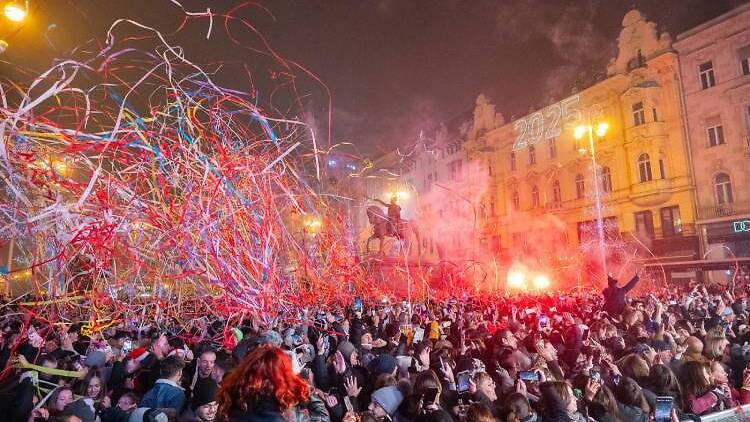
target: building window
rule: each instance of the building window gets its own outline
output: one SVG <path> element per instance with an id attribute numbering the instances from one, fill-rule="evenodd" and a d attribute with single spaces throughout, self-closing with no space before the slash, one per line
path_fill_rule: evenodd
<path id="1" fill-rule="evenodd" d="M 699 66 L 699 75 L 701 87 L 704 90 L 712 87 L 716 85 L 714 73 L 713 65 L 711 61 L 707 61 Z"/>
<path id="2" fill-rule="evenodd" d="M 554 158 L 557 156 L 556 147 L 556 138 L 552 138 L 548 140 L 548 146 L 549 154 L 550 158 Z"/>
<path id="3" fill-rule="evenodd" d="M 710 147 L 716 146 L 718 145 L 725 144 L 725 140 L 723 130 L 723 126 L 719 124 L 714 126 L 708 127 L 707 130 L 708 143 Z"/>
<path id="4" fill-rule="evenodd" d="M 659 165 L 660 179 L 665 179 L 666 177 L 665 170 L 665 166 L 663 158 L 660 158 L 658 162 Z"/>
<path id="5" fill-rule="evenodd" d="M 682 227 L 680 215 L 679 206 L 675 206 L 671 207 L 663 208 L 660 210 L 661 216 L 662 233 L 664 238 L 678 236 L 682 233 Z"/>
<path id="6" fill-rule="evenodd" d="M 739 49 L 738 53 L 740 61 L 741 71 L 742 75 L 750 75 L 750 44 Z"/>
<path id="7" fill-rule="evenodd" d="M 601 185 L 603 192 L 608 193 L 612 192 L 611 172 L 609 167 L 603 167 L 600 174 L 601 180 Z"/>
<path id="8" fill-rule="evenodd" d="M 584 178 L 582 174 L 577 174 L 575 178 L 576 192 L 576 196 L 579 200 L 580 199 L 584 198 L 585 194 L 585 187 Z"/>
<path id="9" fill-rule="evenodd" d="M 731 183 L 729 175 L 725 173 L 720 173 L 715 176 L 714 181 L 716 200 L 717 205 L 722 205 L 729 204 L 733 202 L 733 196 Z"/>
<path id="10" fill-rule="evenodd" d="M 561 202 L 561 197 L 560 184 L 558 180 L 554 180 L 552 183 L 552 192 L 553 200 L 554 204 L 560 204 Z"/>
<path id="11" fill-rule="evenodd" d="M 654 106 L 652 109 L 652 114 L 653 120 L 654 122 L 658 122 L 658 117 L 657 110 Z"/>
<path id="12" fill-rule="evenodd" d="M 493 171 L 492 168 L 492 163 L 490 162 L 488 162 L 488 175 L 491 176 L 492 176 Z"/>
<path id="13" fill-rule="evenodd" d="M 645 112 L 644 107 L 642 101 L 637 103 L 633 104 L 632 108 L 633 120 L 633 126 L 637 126 L 641 125 L 645 123 Z"/>
<path id="14" fill-rule="evenodd" d="M 537 209 L 540 205 L 540 199 L 539 190 L 537 186 L 536 185 L 532 187 L 531 196 L 532 194 L 532 207 Z"/>
<path id="15" fill-rule="evenodd" d="M 513 191 L 512 194 L 512 205 L 514 210 L 517 211 L 520 209 L 520 197 L 518 191 Z"/>
<path id="16" fill-rule="evenodd" d="M 652 239 L 654 235 L 653 219 L 651 211 L 643 211 L 641 212 L 637 212 L 634 214 L 635 218 L 635 228 L 638 235 L 644 236 Z"/>
<path id="17" fill-rule="evenodd" d="M 529 165 L 533 165 L 536 163 L 535 148 L 533 145 L 528 147 L 529 161 Z"/>
<path id="18" fill-rule="evenodd" d="M 458 159 L 460 160 L 455 160 L 449 163 L 449 167 L 451 175 L 451 180 L 460 180 L 462 177 L 462 160 Z"/>
<path id="19" fill-rule="evenodd" d="M 490 214 L 491 216 L 495 216 L 496 212 L 495 198 L 493 194 L 489 199 L 490 203 Z"/>
<path id="20" fill-rule="evenodd" d="M 516 169 L 516 156 L 515 152 L 511 152 L 510 155 L 510 169 L 513 171 L 517 170 Z"/>
<path id="21" fill-rule="evenodd" d="M 638 160 L 639 178 L 640 182 L 647 182 L 652 180 L 652 173 L 650 163 L 650 158 L 647 153 L 643 153 L 639 156 Z"/>

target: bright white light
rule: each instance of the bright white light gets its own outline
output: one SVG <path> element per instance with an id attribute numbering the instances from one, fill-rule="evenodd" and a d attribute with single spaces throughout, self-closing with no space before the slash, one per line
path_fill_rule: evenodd
<path id="1" fill-rule="evenodd" d="M 583 138 L 584 135 L 588 129 L 588 127 L 584 126 L 577 126 L 574 130 L 574 137 L 575 139 L 579 139 Z"/>
<path id="2" fill-rule="evenodd" d="M 526 279 L 526 274 L 523 272 L 515 270 L 508 271 L 507 281 L 507 285 L 509 288 L 520 289 L 524 289 L 526 286 L 525 277 Z"/>
<path id="3" fill-rule="evenodd" d="M 409 193 L 405 191 L 398 191 L 394 192 L 390 192 L 385 195 L 389 199 L 395 196 L 398 200 L 407 199 L 409 198 Z"/>
<path id="4" fill-rule="evenodd" d="M 4 8 L 4 13 L 6 17 L 10 20 L 14 22 L 19 22 L 23 20 L 26 16 L 26 10 L 22 7 L 14 3 L 7 3 Z"/>
<path id="5" fill-rule="evenodd" d="M 597 125 L 596 132 L 597 136 L 602 137 L 606 134 L 607 131 L 609 126 L 606 122 L 602 122 Z"/>
<path id="6" fill-rule="evenodd" d="M 311 218 L 305 222 L 305 226 L 307 227 L 308 232 L 315 233 L 319 231 L 321 229 L 322 225 L 322 221 L 319 219 L 315 218 Z"/>
<path id="7" fill-rule="evenodd" d="M 546 290 L 550 285 L 550 281 L 549 279 L 546 275 L 542 274 L 538 274 L 533 280 L 533 284 L 536 289 L 541 290 Z"/>

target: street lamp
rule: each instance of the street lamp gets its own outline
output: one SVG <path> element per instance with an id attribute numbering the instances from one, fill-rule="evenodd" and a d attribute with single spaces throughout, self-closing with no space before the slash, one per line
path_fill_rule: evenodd
<path id="1" fill-rule="evenodd" d="M 606 122 L 599 122 L 595 126 L 591 124 L 578 126 L 574 130 L 574 139 L 582 139 L 585 134 L 588 134 L 590 152 L 591 152 L 593 178 L 595 191 L 595 198 L 597 214 L 597 227 L 599 239 L 599 243 L 603 273 L 607 275 L 607 269 L 603 222 L 601 200 L 597 170 L 597 165 L 595 155 L 594 132 L 600 138 L 604 137 L 609 127 Z"/>
<path id="2" fill-rule="evenodd" d="M 27 14 L 26 8 L 14 2 L 8 2 L 4 7 L 4 13 L 6 17 L 10 20 L 14 22 L 20 22 L 24 20 Z"/>

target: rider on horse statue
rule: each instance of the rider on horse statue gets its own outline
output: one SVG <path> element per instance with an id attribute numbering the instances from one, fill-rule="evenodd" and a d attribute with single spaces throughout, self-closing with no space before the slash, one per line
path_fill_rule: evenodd
<path id="1" fill-rule="evenodd" d="M 398 197 L 397 193 L 390 196 L 390 203 L 386 204 L 385 202 L 380 200 L 376 198 L 373 198 L 375 201 L 380 203 L 387 208 L 388 223 L 389 230 L 389 234 L 395 237 L 400 237 L 400 231 L 399 229 L 401 221 L 401 207 L 397 203 Z"/>

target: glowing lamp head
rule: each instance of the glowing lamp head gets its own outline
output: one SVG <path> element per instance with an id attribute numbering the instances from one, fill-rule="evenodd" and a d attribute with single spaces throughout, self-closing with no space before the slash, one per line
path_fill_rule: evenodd
<path id="1" fill-rule="evenodd" d="M 309 218 L 305 223 L 305 227 L 307 231 L 307 232 L 315 234 L 316 233 L 320 230 L 322 226 L 322 222 L 320 219 L 316 218 Z"/>
<path id="2" fill-rule="evenodd" d="M 9 2 L 4 7 L 4 13 L 6 17 L 10 20 L 14 22 L 20 22 L 24 20 L 27 13 L 25 8 L 13 2 Z"/>
<path id="3" fill-rule="evenodd" d="M 578 126 L 574 128 L 574 130 L 573 135 L 575 139 L 582 139 L 588 129 L 586 126 Z"/>
<path id="4" fill-rule="evenodd" d="M 409 195 L 409 193 L 405 191 L 393 191 L 386 194 L 390 201 L 395 203 L 399 200 L 408 199 Z"/>
<path id="5" fill-rule="evenodd" d="M 534 287 L 535 288 L 539 290 L 546 290 L 550 285 L 550 281 L 549 279 L 546 275 L 540 274 L 533 279 L 533 283 Z"/>
<path id="6" fill-rule="evenodd" d="M 597 126 L 596 128 L 596 132 L 597 136 L 602 137 L 605 135 L 608 129 L 608 123 L 604 122 L 600 122 Z"/>
<path id="7" fill-rule="evenodd" d="M 526 287 L 525 280 L 526 276 L 523 272 L 515 270 L 511 270 L 513 271 L 509 271 L 507 278 L 507 283 L 508 287 L 515 289 L 523 289 Z"/>

